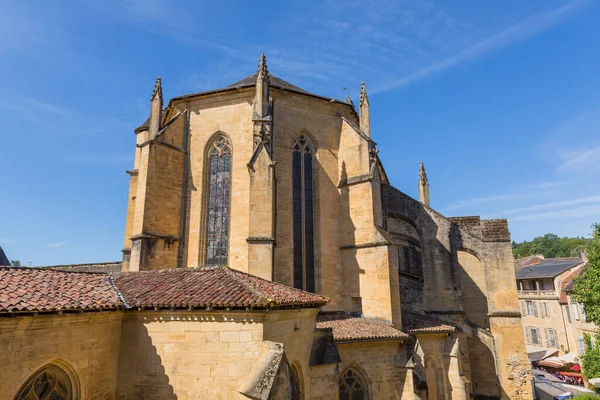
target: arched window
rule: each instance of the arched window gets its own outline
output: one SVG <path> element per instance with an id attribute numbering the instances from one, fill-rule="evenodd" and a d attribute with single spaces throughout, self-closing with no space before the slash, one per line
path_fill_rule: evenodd
<path id="1" fill-rule="evenodd" d="M 207 153 L 208 161 L 207 169 L 208 177 L 208 189 L 206 255 L 206 266 L 226 265 L 228 261 L 228 250 L 231 182 L 231 145 L 229 139 L 222 134 L 214 140 Z"/>
<path id="2" fill-rule="evenodd" d="M 359 372 L 352 368 L 348 368 L 342 376 L 339 382 L 339 400 L 368 400 L 368 392 L 366 380 Z"/>
<path id="3" fill-rule="evenodd" d="M 72 382 L 66 372 L 58 366 L 52 364 L 48 364 L 40 369 L 29 378 L 23 385 L 13 400 L 44 400 L 48 399 L 57 400 L 70 400 L 74 399 Z"/>
<path id="4" fill-rule="evenodd" d="M 304 399 L 302 384 L 302 380 L 300 379 L 300 375 L 298 369 L 296 365 L 292 364 L 290 368 L 290 400 L 300 400 Z"/>
<path id="5" fill-rule="evenodd" d="M 294 244 L 293 257 L 294 287 L 311 292 L 315 292 L 314 255 L 314 233 L 313 198 L 314 194 L 313 187 L 313 154 L 315 149 L 307 136 L 301 134 L 295 141 L 293 149 L 293 237 Z"/>

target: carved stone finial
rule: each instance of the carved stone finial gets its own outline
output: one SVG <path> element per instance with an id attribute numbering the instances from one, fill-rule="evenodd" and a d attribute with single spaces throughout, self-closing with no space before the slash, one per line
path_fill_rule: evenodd
<path id="1" fill-rule="evenodd" d="M 270 97 L 270 90 L 269 75 L 266 62 L 266 58 L 263 52 L 260 57 L 256 81 L 255 94 L 253 109 L 253 120 L 254 124 L 253 133 L 254 150 L 262 142 L 269 155 L 272 156 L 272 105 Z"/>
<path id="2" fill-rule="evenodd" d="M 258 68 L 257 76 L 257 80 L 260 79 L 266 80 L 268 83 L 269 79 L 268 68 L 267 69 L 266 57 L 264 53 L 262 53 L 260 57 Z"/>
<path id="3" fill-rule="evenodd" d="M 157 95 L 162 103 L 162 82 L 160 77 L 157 77 L 156 80 L 155 84 L 151 97 L 151 101 L 155 100 L 156 96 L 157 98 Z"/>
<path id="4" fill-rule="evenodd" d="M 365 84 L 363 81 L 361 85 L 359 101 L 360 128 L 365 135 L 370 136 L 370 108 L 367 94 Z"/>
<path id="5" fill-rule="evenodd" d="M 365 84 L 363 81 L 361 84 L 359 102 L 359 106 L 361 107 L 366 103 L 368 106 L 368 98 L 366 90 Z"/>
<path id="6" fill-rule="evenodd" d="M 420 165 L 419 182 L 419 192 L 420 202 L 429 207 L 430 205 L 429 190 L 429 186 L 427 177 L 425 169 L 423 164 L 421 161 Z"/>

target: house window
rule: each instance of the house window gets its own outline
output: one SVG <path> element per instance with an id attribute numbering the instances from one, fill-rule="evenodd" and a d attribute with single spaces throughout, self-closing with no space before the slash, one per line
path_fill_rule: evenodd
<path id="1" fill-rule="evenodd" d="M 315 292 L 314 231 L 314 223 L 313 206 L 314 196 L 313 173 L 313 158 L 314 148 L 308 137 L 301 135 L 294 142 L 292 166 L 293 178 L 293 239 L 294 243 L 293 252 L 293 263 L 294 287 L 311 292 Z"/>
<path id="2" fill-rule="evenodd" d="M 578 321 L 580 319 L 577 304 L 573 303 L 574 304 L 571 304 L 573 311 L 573 315 L 575 319 L 576 320 Z"/>
<path id="3" fill-rule="evenodd" d="M 74 399 L 72 383 L 69 377 L 65 371 L 56 365 L 50 364 L 43 367 L 31 376 L 23 385 L 17 394 L 14 398 L 16 400 L 30 400 L 45 399 L 70 400 Z"/>
<path id="4" fill-rule="evenodd" d="M 541 302 L 540 305 L 540 315 L 542 318 L 549 317 L 550 317 L 550 314 L 548 304 L 547 302 Z"/>
<path id="5" fill-rule="evenodd" d="M 229 228 L 230 210 L 231 176 L 231 145 L 229 141 L 225 136 L 220 135 L 212 144 L 208 154 L 208 189 L 206 259 L 206 266 L 226 265 L 228 261 Z"/>
<path id="6" fill-rule="evenodd" d="M 585 349 L 583 337 L 578 337 L 577 342 L 578 340 L 579 354 L 581 356 L 583 356 L 585 353 Z"/>
<path id="7" fill-rule="evenodd" d="M 339 400 L 367 400 L 367 394 L 368 394 L 366 382 L 364 378 L 359 372 L 352 368 L 348 368 L 345 372 L 339 382 Z"/>
<path id="8" fill-rule="evenodd" d="M 531 327 L 526 327 L 526 329 L 527 343 L 533 345 L 541 345 L 541 337 L 539 328 Z"/>
<path id="9" fill-rule="evenodd" d="M 527 311 L 527 315 L 538 317 L 537 309 L 536 305 L 534 301 L 526 301 Z"/>
<path id="10" fill-rule="evenodd" d="M 558 348 L 558 342 L 556 330 L 552 328 L 547 328 L 545 329 L 546 341 L 546 346 L 552 348 Z"/>
<path id="11" fill-rule="evenodd" d="M 567 305 L 565 305 L 565 311 L 567 318 L 568 322 L 571 323 L 572 323 L 572 322 L 569 306 Z"/>

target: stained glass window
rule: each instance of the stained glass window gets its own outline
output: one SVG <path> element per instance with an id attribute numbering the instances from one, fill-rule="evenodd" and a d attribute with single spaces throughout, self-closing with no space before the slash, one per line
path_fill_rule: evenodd
<path id="1" fill-rule="evenodd" d="M 231 181 L 231 146 L 229 140 L 224 136 L 219 136 L 213 143 L 208 153 L 209 162 L 208 167 L 208 195 L 206 255 L 206 265 L 210 266 L 221 265 L 226 265 L 228 260 L 228 249 Z"/>
<path id="2" fill-rule="evenodd" d="M 293 256 L 294 287 L 311 292 L 315 292 L 314 261 L 314 217 L 313 213 L 314 207 L 313 162 L 313 153 L 314 149 L 309 139 L 304 135 L 300 135 L 294 143 L 292 164 L 293 178 L 293 239 L 294 243 Z"/>
<path id="3" fill-rule="evenodd" d="M 346 370 L 339 383 L 339 400 L 367 400 L 367 388 L 366 383 L 364 377 L 354 369 L 350 368 L 351 369 Z"/>
<path id="4" fill-rule="evenodd" d="M 43 399 L 64 400 L 69 400 L 73 399 L 72 383 L 65 371 L 53 364 L 49 364 L 40 369 L 25 382 L 13 400 L 39 400 Z"/>

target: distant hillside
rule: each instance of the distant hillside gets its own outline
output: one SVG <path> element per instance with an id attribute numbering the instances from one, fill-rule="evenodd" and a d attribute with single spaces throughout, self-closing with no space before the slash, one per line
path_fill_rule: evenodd
<path id="1" fill-rule="evenodd" d="M 550 233 L 540 237 L 537 237 L 530 241 L 524 241 L 520 243 L 512 242 L 513 254 L 515 258 L 519 257 L 525 257 L 538 254 L 542 254 L 545 258 L 566 257 L 579 257 L 582 251 L 584 250 L 591 239 L 582 237 L 560 237 L 555 234 Z"/>

